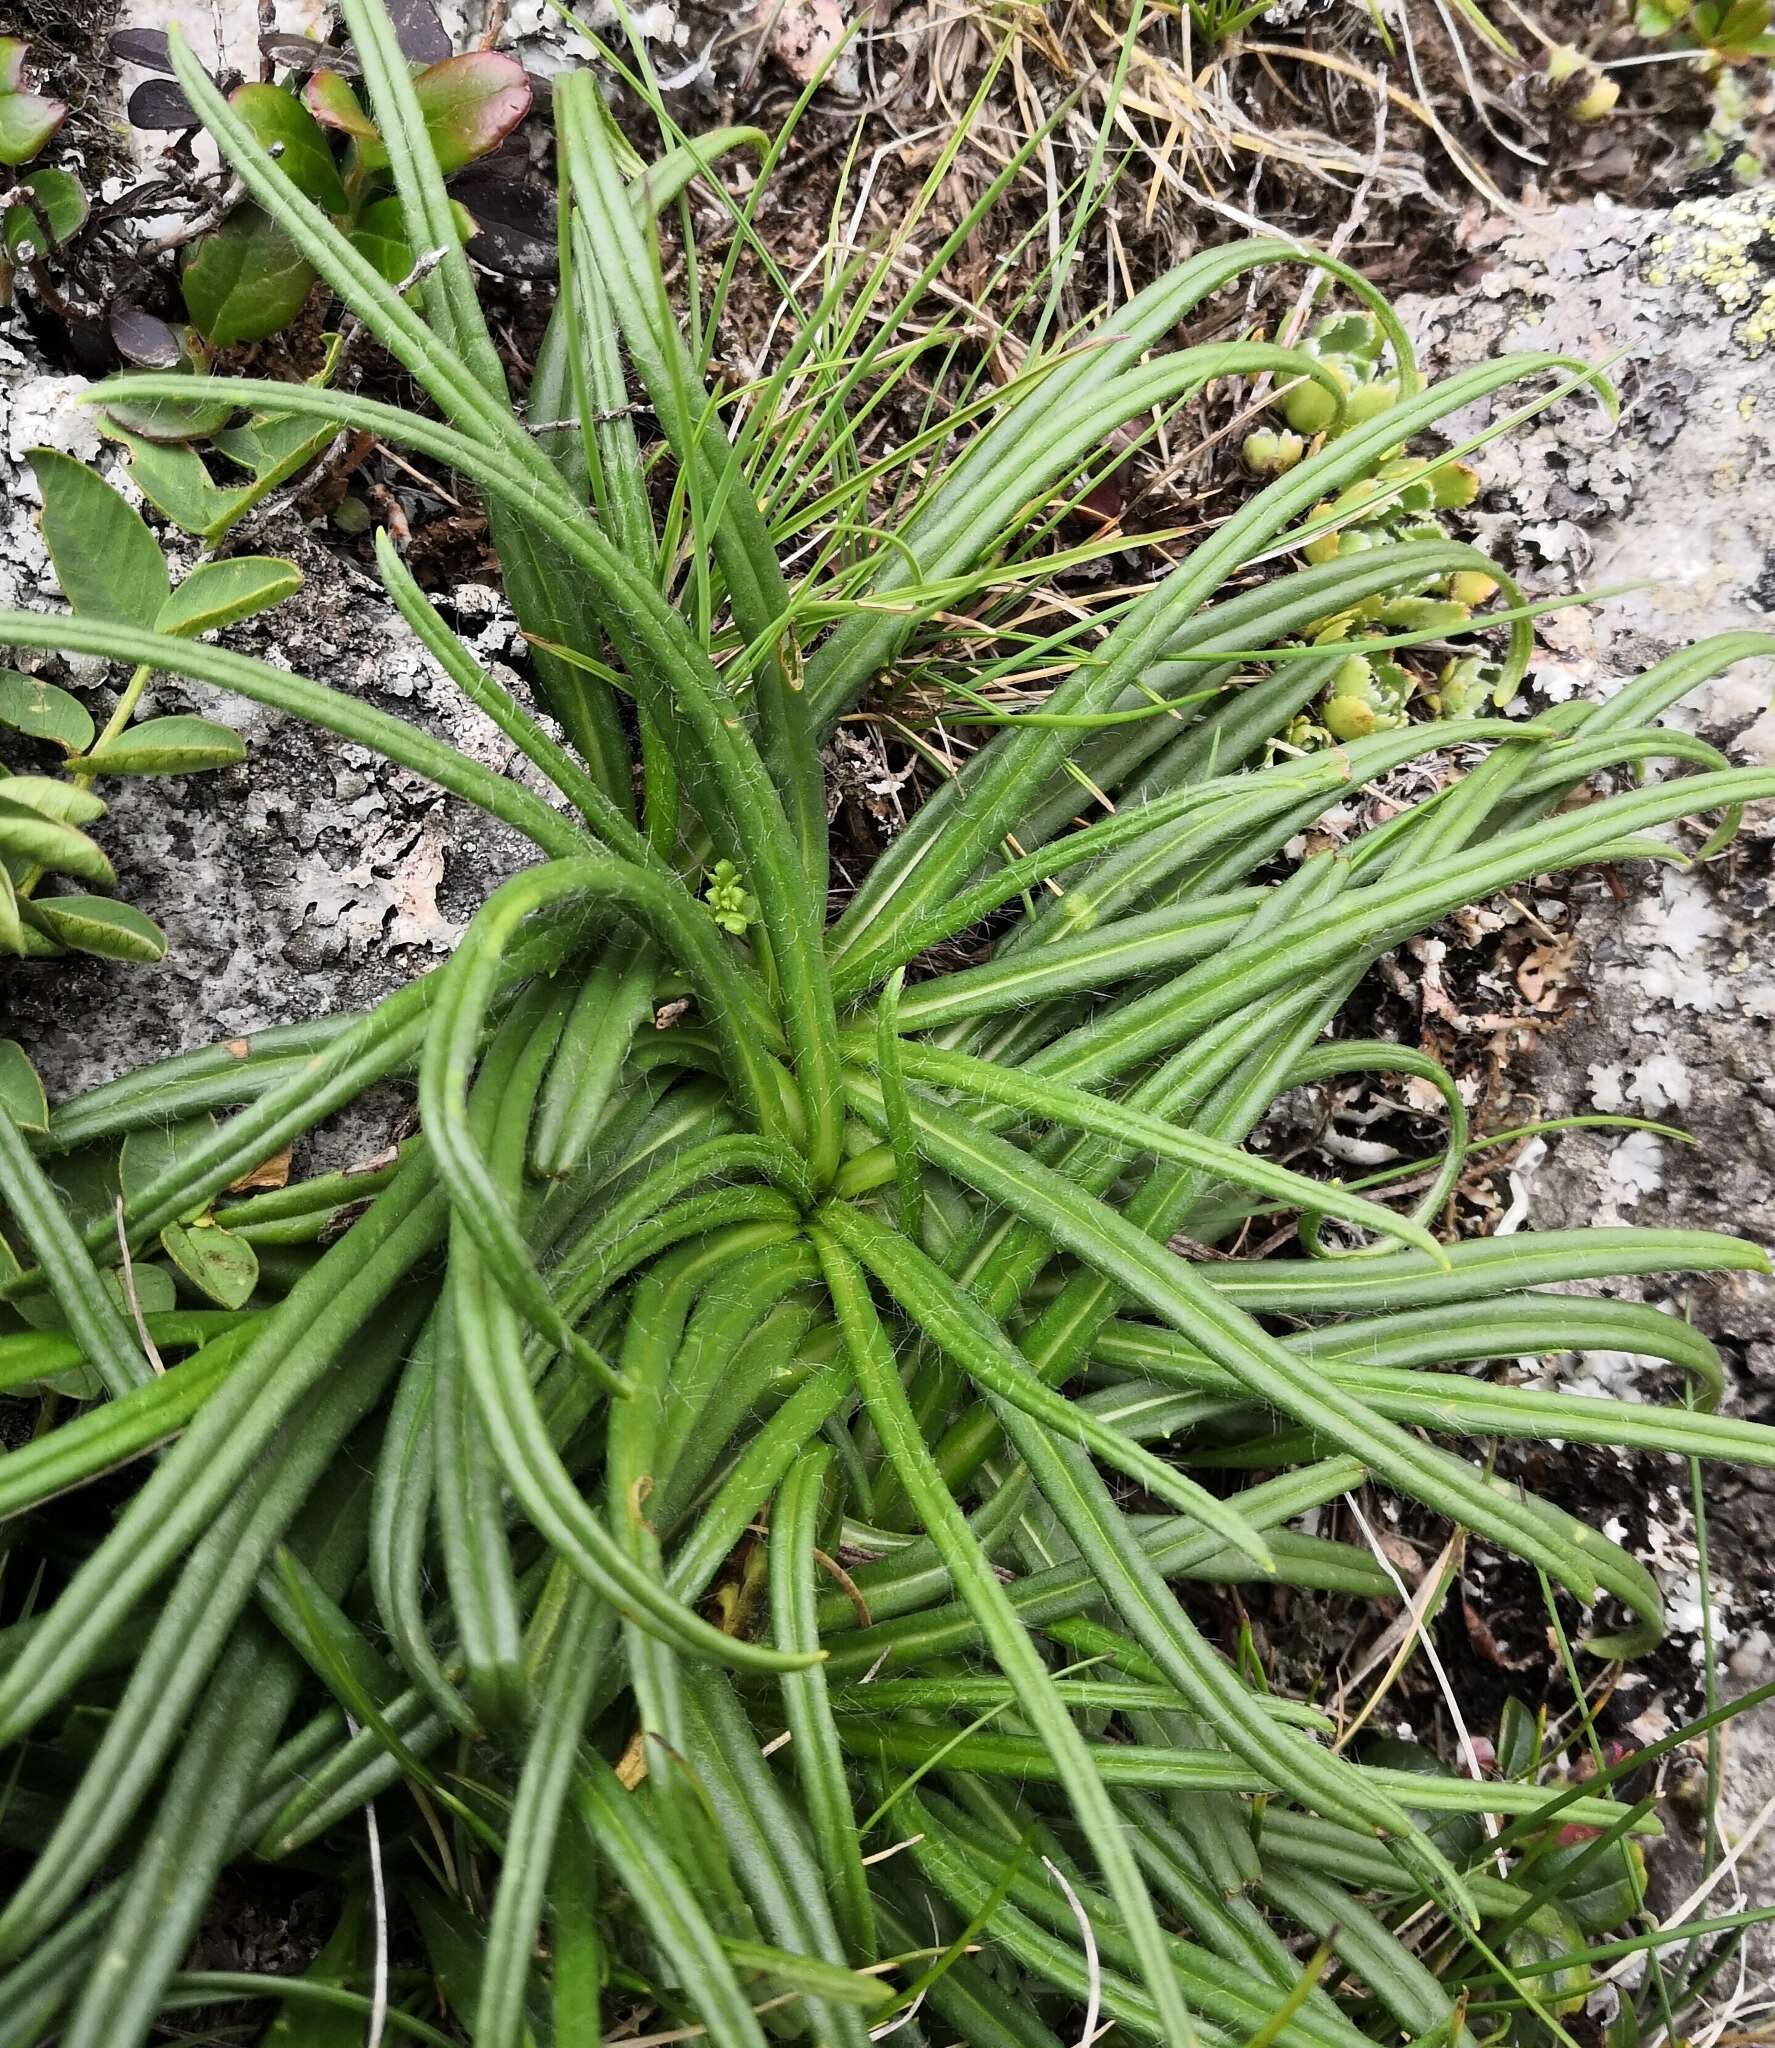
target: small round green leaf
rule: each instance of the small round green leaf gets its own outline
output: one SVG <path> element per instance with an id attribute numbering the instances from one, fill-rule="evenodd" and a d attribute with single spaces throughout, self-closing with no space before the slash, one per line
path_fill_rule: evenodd
<path id="1" fill-rule="evenodd" d="M 170 581 L 158 546 L 142 518 L 101 476 L 66 455 L 49 449 L 35 449 L 29 457 L 42 501 L 41 528 L 63 593 L 76 613 L 152 629 L 170 592 Z"/>
<path id="2" fill-rule="evenodd" d="M 156 624 L 159 631 L 176 636 L 194 637 L 273 607 L 301 588 L 302 576 L 292 563 L 276 558 L 236 557 L 199 564 L 174 591 Z"/>
<path id="3" fill-rule="evenodd" d="M 386 281 L 398 286 L 412 273 L 415 259 L 400 200 L 393 195 L 378 201 L 365 210 L 351 236 L 354 247 L 376 266 Z M 452 215 L 459 239 L 465 241 L 477 231 L 473 216 L 460 205 L 452 201 Z"/>
<path id="4" fill-rule="evenodd" d="M 121 1271 L 116 1268 L 106 1269 L 102 1278 L 126 1314 L 132 1312 L 128 1292 L 133 1291 L 136 1304 L 145 1316 L 165 1314 L 177 1310 L 178 1300 L 176 1285 L 171 1275 L 160 1265 L 132 1261 L 129 1291 L 125 1288 Z"/>
<path id="5" fill-rule="evenodd" d="M 37 1132 L 48 1130 L 47 1100 L 41 1081 L 23 1048 L 12 1039 L 0 1039 L 0 1105 L 21 1130 Z"/>
<path id="6" fill-rule="evenodd" d="M 344 214 L 350 205 L 325 134 L 306 104 L 292 94 L 270 84 L 245 84 L 230 94 L 230 103 L 301 193 L 330 215 Z"/>
<path id="7" fill-rule="evenodd" d="M 126 904 L 107 898 L 81 894 L 38 899 L 21 906 L 29 924 L 65 949 L 106 958 L 154 964 L 164 957 L 167 947 L 165 936 L 153 922 Z"/>
<path id="8" fill-rule="evenodd" d="M 190 773 L 232 765 L 243 759 L 245 750 L 238 734 L 228 727 L 199 717 L 179 715 L 142 721 L 73 763 L 85 773 L 108 775 L 166 775 Z"/>
<path id="9" fill-rule="evenodd" d="M 84 225 L 89 209 L 84 189 L 72 175 L 57 168 L 43 168 L 23 179 L 15 189 L 21 195 L 0 214 L 0 239 L 11 262 L 29 265 L 65 244 Z"/>
<path id="10" fill-rule="evenodd" d="M 251 1242 L 211 1222 L 201 1220 L 193 1224 L 173 1223 L 161 1230 L 161 1244 L 177 1269 L 197 1290 L 225 1309 L 236 1309 L 244 1305 L 258 1284 L 258 1259 Z"/>
<path id="11" fill-rule="evenodd" d="M 39 740 L 50 742 L 68 753 L 78 753 L 91 743 L 94 733 L 93 721 L 83 705 L 69 692 L 47 681 L 11 670 L 0 670 L 0 724 Z"/>
<path id="12" fill-rule="evenodd" d="M 282 228 L 257 206 L 244 206 L 196 245 L 182 272 L 182 287 L 189 316 L 202 334 L 217 347 L 265 339 L 288 325 L 301 312 L 316 275 Z"/>
<path id="13" fill-rule="evenodd" d="M 214 1117 L 206 1114 L 169 1123 L 148 1125 L 128 1133 L 121 1145 L 118 1162 L 118 1185 L 126 1201 L 131 1203 L 181 1158 L 213 1138 L 217 1127 Z M 181 1220 L 190 1221 L 204 1212 L 202 1203 L 188 1212 Z"/>

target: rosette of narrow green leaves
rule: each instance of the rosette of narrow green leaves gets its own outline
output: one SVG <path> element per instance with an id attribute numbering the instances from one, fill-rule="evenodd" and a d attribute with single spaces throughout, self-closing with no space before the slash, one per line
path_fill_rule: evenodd
<path id="1" fill-rule="evenodd" d="M 1055 2043 L 1108 2020 L 1129 2039 L 1331 2047 L 1558 2035 L 1597 1955 L 1634 1953 L 1652 1816 L 1616 1764 L 1509 1716 L 1488 1778 L 1287 1695 L 1216 1597 L 1387 1601 L 1397 1566 L 1327 1511 L 1372 1486 L 1538 1573 L 1574 1668 L 1657 1640 L 1660 1590 L 1635 1557 L 1520 1480 L 1511 1445 L 1550 1438 L 1766 1465 L 1775 1433 L 1718 1412 L 1724 1368 L 1707 1339 L 1661 1309 L 1567 1292 L 1573 1282 L 1763 1270 L 1756 1248 L 1704 1232 L 1577 1228 L 1451 1241 L 1443 1209 L 1478 1143 L 1456 1078 L 1422 1052 L 1349 1035 L 1347 998 L 1388 949 L 1476 899 L 1588 864 L 1715 842 L 1775 781 L 1657 723 L 1680 695 L 1771 641 L 1728 635 L 1536 724 L 1482 715 L 1527 658 L 1525 607 L 1480 633 L 1498 572 L 1434 521 L 1469 485 L 1418 440 L 1494 391 L 1585 382 L 1583 367 L 1531 356 L 1424 385 L 1389 309 L 1339 264 L 1307 259 L 1347 300 L 1302 347 L 1166 344 L 1215 293 L 1299 256 L 1280 243 L 1207 250 L 1079 335 L 1041 319 L 1020 374 L 880 455 L 868 427 L 950 317 L 896 248 L 859 257 L 804 301 L 731 193 L 732 241 L 782 288 L 784 342 L 734 433 L 709 367 L 713 320 L 680 320 L 653 221 L 718 155 L 676 135 L 650 178 L 584 72 L 555 86 L 565 175 L 558 305 L 525 420 L 515 412 L 458 243 L 427 101 L 378 5 L 347 0 L 360 83 L 326 105 L 374 130 L 401 232 L 440 260 L 409 299 L 264 140 L 265 107 L 224 100 L 175 40 L 178 77 L 260 213 L 410 375 L 425 405 L 181 371 L 129 379 L 130 403 L 236 406 L 264 433 L 363 428 L 482 491 L 517 609 L 542 647 L 539 712 L 457 642 L 384 535 L 378 561 L 402 618 L 524 763 L 521 781 L 365 704 L 184 631 L 229 615 L 225 586 L 164 588 L 132 540 L 132 606 L 4 617 L 0 643 L 188 677 L 377 751 L 527 836 L 539 858 L 481 905 L 449 965 L 364 1012 L 193 1051 L 50 1108 L 20 1050 L 0 1058 L 0 1394 L 41 1404 L 0 1469 L 13 1549 L 46 1569 L 0 1669 L 21 1879 L 0 1914 L 0 2039 L 121 2048 L 205 1997 L 275 1999 L 283 2035 L 364 2022 L 497 2048 L 635 2025 L 671 2037 Z M 1106 429 L 1262 376 L 1307 392 L 1243 504 L 1099 626 L 1039 645 L 1053 687 L 1030 712 L 969 686 L 952 713 L 990 735 L 829 913 L 821 748 L 834 721 L 974 619 L 990 686 L 1006 564 L 1037 586 L 1072 565 L 1047 516 L 1089 487 Z M 1251 1137 L 1292 1090 L 1407 1076 L 1444 1110 L 1411 1204 L 1277 1164 Z M 254 1858 L 333 1880 L 330 1939 L 302 1978 L 182 1972 L 193 1930 Z M 1412 648 L 1452 640 L 1436 692 L 1465 713 L 1471 765 L 1302 862 L 1289 851 L 1327 812 L 1433 750 Z M 199 734 L 82 725 L 79 700 L 21 681 L 0 710 L 95 776 L 190 759 Z M 370 1170 L 279 1184 L 285 1147 L 397 1079 L 417 1080 L 421 1128 Z M 1591 1348 L 1682 1374 L 1687 1398 L 1633 1402 L 1494 1381 L 1474 1368 Z M 1317 701 L 1347 730 L 1304 758 L 1272 744 Z M 1296 1218 L 1299 1256 L 1240 1255 L 1245 1223 Z M 1652 760 L 1678 772 L 1573 806 L 1592 777 Z"/>

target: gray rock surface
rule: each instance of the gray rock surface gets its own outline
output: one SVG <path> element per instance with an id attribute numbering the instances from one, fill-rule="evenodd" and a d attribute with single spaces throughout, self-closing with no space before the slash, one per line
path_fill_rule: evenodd
<path id="1" fill-rule="evenodd" d="M 1599 205 L 1555 211 L 1503 241 L 1478 288 L 1452 303 L 1407 307 L 1435 364 L 1449 369 L 1508 350 L 1547 350 L 1613 365 L 1624 403 L 1618 426 L 1572 401 L 1484 450 L 1478 538 L 1538 596 L 1639 584 L 1594 606 L 1541 618 L 1527 704 L 1608 695 L 1660 658 L 1711 633 L 1775 631 L 1775 385 L 1766 353 L 1775 283 L 1764 293 L 1750 257 L 1775 219 L 1775 196 L 1758 193 L 1651 214 Z M 1700 869 L 1640 873 L 1623 901 L 1599 880 L 1581 881 L 1571 901 L 1586 961 L 1570 1021 L 1544 1038 L 1520 1077 L 1544 1096 L 1549 1112 L 1616 1111 L 1686 1124 L 1699 1142 L 1688 1149 L 1642 1134 L 1562 1137 L 1535 1169 L 1530 1221 L 1588 1213 L 1597 1221 L 1673 1221 L 1738 1230 L 1775 1247 L 1775 1090 L 1768 1050 L 1775 1011 L 1775 904 L 1770 875 L 1775 806 L 1755 806 L 1732 848 Z M 1703 735 L 1739 762 L 1775 761 L 1775 659 L 1743 660 L 1674 709 L 1667 722 Z M 1751 1373 L 1775 1374 L 1775 1283 L 1752 1274 L 1697 1290 L 1695 1313 Z M 1452 427 L 1464 434 L 1522 402 L 1517 391 Z"/>
<path id="2" fill-rule="evenodd" d="M 1775 193 L 1759 191 L 1640 214 L 1603 204 L 1555 210 L 1500 241 L 1479 284 L 1457 300 L 1409 308 L 1433 362 L 1450 368 L 1505 350 L 1551 350 L 1613 365 L 1624 403 L 1618 426 L 1571 402 L 1481 454 L 1480 539 L 1538 595 L 1644 583 L 1594 608 L 1543 618 L 1529 704 L 1609 693 L 1656 660 L 1708 633 L 1775 630 L 1775 269 L 1770 262 Z M 1597 1111 L 1646 1116 L 1688 1129 L 1692 1147 L 1640 1133 L 1576 1132 L 1530 1148 L 1518 1170 L 1528 1228 L 1584 1220 L 1717 1228 L 1775 1246 L 1775 807 L 1759 806 L 1728 853 L 1700 868 L 1631 876 L 1622 895 L 1593 875 L 1562 892 L 1565 935 L 1576 938 L 1565 1016 L 1514 1061 L 1512 1079 L 1525 1107 L 1551 1117 Z M 1727 1697 L 1773 1677 L 1775 1474 L 1708 1473 L 1710 1592 L 1719 1677 Z M 1686 1470 L 1668 1461 L 1619 1459 L 1615 1465 L 1623 1526 L 1662 1580 L 1693 1681 L 1642 1684 L 1639 1729 L 1649 1738 L 1687 1717 L 1698 1691 L 1703 1649 L 1699 1559 Z M 1731 1409 L 1775 1420 L 1775 1280 L 1739 1273 L 1683 1289 L 1611 1283 L 1608 1291 L 1682 1307 L 1721 1343 L 1732 1373 Z M 1728 1836 L 1757 1831 L 1709 1909 L 1769 1898 L 1775 1867 L 1768 1806 L 1775 1789 L 1775 1714 L 1766 1709 L 1732 1724 L 1724 1819 Z M 1775 760 L 1775 661 L 1744 661 L 1670 715 L 1741 762 Z M 1693 1833 L 1680 1827 L 1657 1867 L 1661 1897 L 1679 1905 L 1698 1872 Z M 1594 1356 L 1584 1361 L 1589 1389 L 1633 1397 L 1635 1362 Z M 1468 432 L 1522 400 L 1518 392 L 1455 427 Z M 1775 1944 L 1756 1949 L 1752 1975 L 1775 1968 Z"/>

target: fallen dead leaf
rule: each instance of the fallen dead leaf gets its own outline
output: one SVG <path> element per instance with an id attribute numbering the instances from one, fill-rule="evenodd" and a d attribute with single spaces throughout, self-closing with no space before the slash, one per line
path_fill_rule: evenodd
<path id="1" fill-rule="evenodd" d="M 632 1791 L 643 1782 L 648 1772 L 645 1732 L 636 1728 L 615 1768 L 615 1775 L 625 1788 Z"/>
<path id="2" fill-rule="evenodd" d="M 291 1146 L 286 1146 L 229 1184 L 229 1193 L 242 1193 L 255 1190 L 277 1190 L 287 1185 L 291 1166 Z"/>
<path id="3" fill-rule="evenodd" d="M 1577 948 L 1575 939 L 1567 938 L 1554 943 L 1533 948 L 1518 965 L 1515 978 L 1520 993 L 1537 1010 L 1552 1009 L 1570 979 Z"/>

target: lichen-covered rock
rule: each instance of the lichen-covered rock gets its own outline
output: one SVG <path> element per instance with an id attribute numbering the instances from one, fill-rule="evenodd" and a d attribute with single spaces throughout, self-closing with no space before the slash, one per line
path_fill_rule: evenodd
<path id="1" fill-rule="evenodd" d="M 1747 311 L 1775 289 L 1763 194 L 1748 193 L 1729 200 L 1690 202 L 1668 214 L 1596 204 L 1538 216 L 1500 244 L 1478 286 L 1450 301 L 1408 301 L 1405 307 L 1436 366 L 1454 368 L 1508 351 L 1552 350 L 1605 366 L 1621 393 L 1621 419 L 1613 427 L 1600 407 L 1571 402 L 1484 448 L 1485 491 L 1475 520 L 1481 538 L 1545 594 L 1639 583 L 1593 609 L 1541 619 L 1536 683 L 1543 700 L 1612 689 L 1660 656 L 1711 632 L 1775 626 L 1775 392 Z M 1775 665 L 1743 664 L 1675 714 L 1681 724 L 1724 735 L 1741 760 L 1775 758 L 1775 715 L 1769 708 Z M 1516 389 L 1450 424 L 1463 435 L 1520 406 L 1526 394 Z M 1705 254 L 1729 217 L 1736 257 L 1714 261 Z"/>
<path id="2" fill-rule="evenodd" d="M 1766 353 L 1775 301 L 1774 197 L 1752 191 L 1651 214 L 1598 205 L 1556 210 L 1503 239 L 1475 290 L 1409 309 L 1434 366 L 1451 367 L 1509 350 L 1553 350 L 1611 365 L 1624 402 L 1619 426 L 1570 403 L 1485 449 L 1478 535 L 1537 595 L 1638 584 L 1596 607 L 1542 618 L 1527 705 L 1610 692 L 1654 661 L 1710 632 L 1775 629 L 1775 394 Z M 1687 1130 L 1691 1145 L 1645 1132 L 1576 1131 L 1533 1146 L 1517 1167 L 1529 1228 L 1581 1219 L 1721 1229 L 1775 1247 L 1775 807 L 1763 806 L 1727 853 L 1698 870 L 1574 879 L 1560 904 L 1581 951 L 1565 1018 L 1511 1069 L 1519 1105 L 1550 1117 L 1595 1112 L 1643 1117 Z M 1686 1471 L 1665 1461 L 1622 1459 L 1592 1490 L 1621 1499 L 1614 1534 L 1636 1543 L 1664 1584 L 1679 1653 L 1694 1677 L 1629 1694 L 1648 1738 L 1694 1711 L 1703 1652 L 1699 1560 Z M 1728 1695 L 1768 1678 L 1775 1585 L 1766 1539 L 1773 1476 L 1708 1471 L 1710 1591 L 1720 1680 Z M 1609 1283 L 1607 1291 L 1685 1310 L 1721 1343 L 1732 1375 L 1731 1406 L 1775 1420 L 1775 1280 L 1736 1273 L 1672 1294 L 1654 1282 Z M 1743 662 L 1670 715 L 1743 761 L 1775 759 L 1775 661 Z M 1775 1717 L 1766 1710 L 1733 1725 L 1724 1815 L 1727 1830 L 1748 1824 L 1775 1785 Z M 1593 1355 L 1564 1385 L 1633 1399 L 1644 1362 Z M 1696 1869 L 1694 1835 L 1679 1825 L 1658 1869 L 1663 1896 L 1679 1903 Z M 1753 1901 L 1775 1880 L 1775 1844 L 1748 1853 L 1738 1877 Z M 1520 391 L 1451 426 L 1463 435 L 1522 402 Z M 1729 1883 L 1710 1910 L 1734 1903 Z"/>

